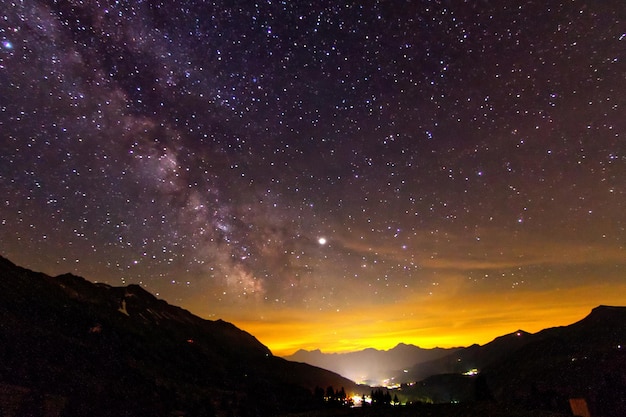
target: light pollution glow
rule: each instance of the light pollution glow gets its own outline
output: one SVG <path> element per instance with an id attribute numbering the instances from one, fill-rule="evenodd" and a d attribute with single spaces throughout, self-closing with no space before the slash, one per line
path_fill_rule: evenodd
<path id="1" fill-rule="evenodd" d="M 595 307 L 601 304 L 618 305 L 623 304 L 626 283 L 620 286 L 591 285 L 569 289 L 554 289 L 543 292 L 520 292 L 507 296 L 460 294 L 408 299 L 398 303 L 373 308 L 364 306 L 353 310 L 330 312 L 278 311 L 266 313 L 263 319 L 232 318 L 236 325 L 252 334 L 279 356 L 289 355 L 300 349 L 312 350 L 319 349 L 326 353 L 355 351 L 370 348 L 387 350 L 401 342 L 425 348 L 469 346 L 474 343 L 485 344 L 499 336 L 513 332 L 519 329 L 534 333 L 545 328 L 571 324 L 583 318 Z"/>

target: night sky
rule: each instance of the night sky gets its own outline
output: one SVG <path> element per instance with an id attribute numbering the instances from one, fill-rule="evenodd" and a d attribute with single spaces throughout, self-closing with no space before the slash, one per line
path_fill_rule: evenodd
<path id="1" fill-rule="evenodd" d="M 67 272 L 116 286 L 137 283 L 159 297 L 209 319 L 224 318 L 256 336 L 276 354 L 288 354 L 300 348 L 319 348 L 329 352 L 412 343 L 425 347 L 479 344 L 520 328 L 529 331 L 575 322 L 599 304 L 626 305 L 626 2 L 610 1 L 276 1 L 16 1 L 7 1 L 0 12 L 0 254 L 25 267 L 55 275 Z"/>

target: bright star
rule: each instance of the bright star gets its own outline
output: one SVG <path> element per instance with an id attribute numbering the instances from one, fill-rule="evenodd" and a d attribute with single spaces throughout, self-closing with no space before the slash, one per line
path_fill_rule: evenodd
<path id="1" fill-rule="evenodd" d="M 325 245 L 327 243 L 327 239 L 323 237 L 321 237 L 318 239 L 318 243 L 321 245 Z"/>

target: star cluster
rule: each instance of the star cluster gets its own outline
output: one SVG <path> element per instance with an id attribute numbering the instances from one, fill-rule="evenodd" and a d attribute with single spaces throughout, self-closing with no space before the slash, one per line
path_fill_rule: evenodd
<path id="1" fill-rule="evenodd" d="M 10 1 L 0 13 L 0 252 L 17 263 L 53 274 L 69 271 L 113 285 L 139 283 L 157 295 L 206 317 L 245 323 L 252 333 L 285 349 L 333 339 L 325 333 L 287 345 L 276 330 L 288 312 L 306 327 L 309 312 L 339 319 L 373 321 L 383 310 L 403 319 L 396 342 L 418 337 L 409 330 L 427 326 L 417 320 L 447 309 L 456 312 L 455 325 L 464 326 L 491 319 L 485 311 L 496 300 L 516 300 L 516 307 L 539 309 L 555 301 L 544 295 L 568 289 L 594 288 L 558 296 L 563 310 L 551 311 L 557 319 L 602 302 L 615 302 L 626 271 L 626 143 L 626 7 L 623 2 L 547 1 L 458 2 L 184 1 Z M 481 301 L 464 305 L 462 295 Z M 341 348 L 335 339 L 328 348 Z"/>

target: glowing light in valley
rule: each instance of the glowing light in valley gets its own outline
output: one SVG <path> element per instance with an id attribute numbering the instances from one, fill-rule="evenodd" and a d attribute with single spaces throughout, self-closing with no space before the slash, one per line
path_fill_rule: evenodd
<path id="1" fill-rule="evenodd" d="M 479 374 L 479 370 L 477 368 L 473 368 L 463 373 L 462 375 L 469 376 L 474 376 Z"/>

